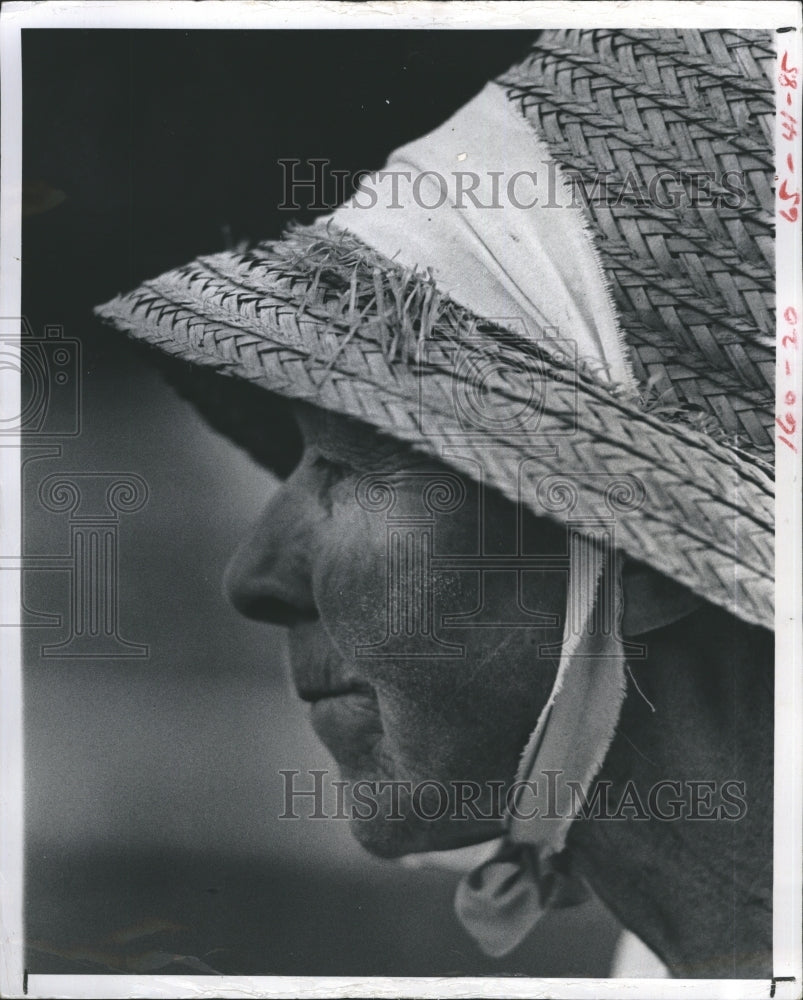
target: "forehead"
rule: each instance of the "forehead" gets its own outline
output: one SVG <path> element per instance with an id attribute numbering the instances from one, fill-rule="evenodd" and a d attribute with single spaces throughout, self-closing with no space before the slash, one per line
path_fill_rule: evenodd
<path id="1" fill-rule="evenodd" d="M 419 464 L 427 462 L 426 458 L 415 451 L 408 445 L 382 433 L 369 425 L 345 416 L 304 403 L 294 403 L 293 411 L 306 446 L 314 446 L 329 458 L 367 468 L 385 465 L 397 467 L 401 464 Z M 431 463 L 438 466 L 442 464 L 433 459 Z"/>

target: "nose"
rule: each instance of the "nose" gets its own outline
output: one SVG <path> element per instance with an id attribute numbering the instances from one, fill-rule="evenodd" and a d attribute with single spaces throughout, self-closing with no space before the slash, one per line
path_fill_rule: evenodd
<path id="1" fill-rule="evenodd" d="M 304 483 L 295 474 L 280 486 L 249 533 L 235 551 L 224 573 L 223 588 L 228 599 L 241 614 L 251 619 L 287 626 L 318 618 L 312 593 L 310 562 L 315 526 L 320 522 L 320 512 L 310 491 L 304 489 Z"/>

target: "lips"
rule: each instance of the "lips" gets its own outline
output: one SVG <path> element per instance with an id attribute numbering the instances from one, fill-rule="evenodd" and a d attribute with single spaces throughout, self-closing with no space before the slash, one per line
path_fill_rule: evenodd
<path id="1" fill-rule="evenodd" d="M 384 735 L 378 702 L 372 689 L 368 694 L 356 691 L 319 698 L 310 707 L 310 720 L 314 731 L 333 756 L 344 778 L 364 778 L 373 773 L 380 763 L 376 755 L 377 747 Z"/>
<path id="2" fill-rule="evenodd" d="M 305 702 L 314 703 L 322 700 L 357 694 L 373 698 L 374 692 L 370 685 L 360 682 L 351 683 L 327 687 L 300 687 L 296 684 L 296 689 L 299 696 Z"/>
<path id="3" fill-rule="evenodd" d="M 363 681 L 345 675 L 345 664 L 319 621 L 296 625 L 291 631 L 289 637 L 289 651 L 294 685 L 299 696 L 303 701 L 311 703 L 353 695 L 375 698 L 373 687 Z"/>

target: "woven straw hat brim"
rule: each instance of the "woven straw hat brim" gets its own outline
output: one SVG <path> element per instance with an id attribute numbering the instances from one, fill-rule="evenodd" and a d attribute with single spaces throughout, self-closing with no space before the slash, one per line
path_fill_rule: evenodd
<path id="1" fill-rule="evenodd" d="M 601 513 L 616 512 L 615 537 L 619 549 L 749 623 L 773 628 L 773 483 L 764 468 L 694 429 L 649 415 L 575 369 L 569 360 L 541 345 L 524 343 L 441 297 L 435 312 L 431 278 L 405 272 L 400 280 L 420 306 L 416 323 L 384 302 L 380 277 L 401 272 L 395 263 L 315 226 L 313 238 L 352 259 L 365 250 L 364 285 L 375 293 L 333 290 L 322 268 L 314 274 L 292 267 L 293 253 L 304 252 L 304 239 L 293 250 L 293 236 L 246 253 L 228 252 L 195 260 L 97 308 L 103 321 L 173 356 L 248 381 L 288 399 L 303 400 L 370 425 L 474 478 L 482 467 L 488 483 L 514 502 L 523 502 L 535 514 L 563 522 L 598 521 Z M 489 426 L 481 434 L 469 433 L 454 400 L 462 378 L 454 356 L 467 343 L 495 361 L 481 388 L 491 410 L 532 416 L 537 429 L 522 435 Z"/>
<path id="2" fill-rule="evenodd" d="M 576 184 L 601 257 L 637 382 L 656 384 L 666 401 L 694 407 L 747 449 L 771 462 L 774 451 L 775 338 L 774 185 L 775 74 L 776 64 L 773 32 L 764 30 L 620 29 L 558 29 L 541 32 L 528 57 L 498 80 L 531 128 L 547 140 L 552 155 Z M 706 179 L 701 190 L 692 179 Z"/>

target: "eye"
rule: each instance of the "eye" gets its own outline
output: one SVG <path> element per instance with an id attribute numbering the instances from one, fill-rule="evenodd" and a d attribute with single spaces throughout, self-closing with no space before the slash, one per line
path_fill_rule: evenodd
<path id="1" fill-rule="evenodd" d="M 345 474 L 354 470 L 349 464 L 341 460 L 333 458 L 319 450 L 312 463 L 318 468 L 334 471 L 338 470 Z"/>
<path id="2" fill-rule="evenodd" d="M 333 458 L 316 448 L 316 453 L 313 459 L 312 464 L 320 473 L 323 478 L 322 486 L 327 489 L 355 472 L 354 468 L 346 462 Z"/>

